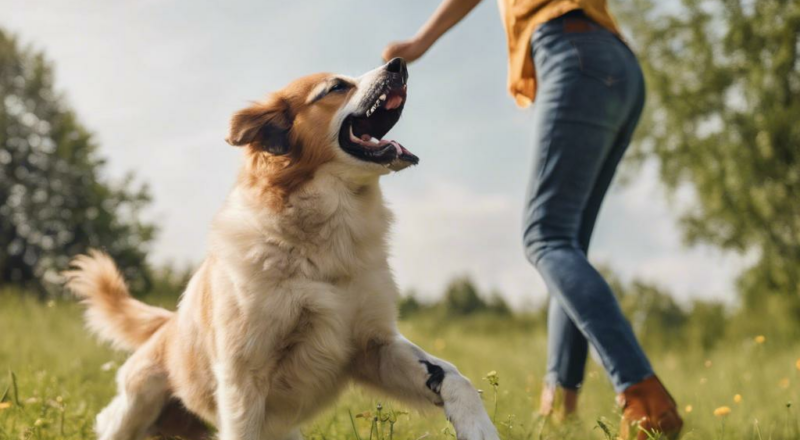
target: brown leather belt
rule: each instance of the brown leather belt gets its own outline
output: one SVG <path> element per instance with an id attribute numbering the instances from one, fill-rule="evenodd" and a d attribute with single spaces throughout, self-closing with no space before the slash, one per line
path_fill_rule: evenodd
<path id="1" fill-rule="evenodd" d="M 561 17 L 565 33 L 581 33 L 595 31 L 602 29 L 604 29 L 587 16 L 584 11 L 579 9 L 568 12 Z"/>

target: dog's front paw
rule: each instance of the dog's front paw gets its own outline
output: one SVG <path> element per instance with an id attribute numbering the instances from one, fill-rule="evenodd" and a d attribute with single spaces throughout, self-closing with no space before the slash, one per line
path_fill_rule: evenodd
<path id="1" fill-rule="evenodd" d="M 455 428 L 457 440 L 499 440 L 497 430 L 486 412 L 482 402 L 474 390 L 466 390 L 461 399 L 456 399 L 445 403 L 445 408 L 447 416 Z"/>
<path id="2" fill-rule="evenodd" d="M 499 436 L 497 431 L 488 416 L 483 410 L 476 414 L 465 415 L 462 417 L 452 417 L 451 420 L 455 429 L 457 440 L 499 440 Z"/>
<path id="3" fill-rule="evenodd" d="M 446 415 L 455 428 L 457 440 L 499 440 L 498 434 L 484 407 L 483 403 L 478 393 L 464 376 L 446 376 L 441 391 L 441 396 L 444 401 L 444 407 Z"/>

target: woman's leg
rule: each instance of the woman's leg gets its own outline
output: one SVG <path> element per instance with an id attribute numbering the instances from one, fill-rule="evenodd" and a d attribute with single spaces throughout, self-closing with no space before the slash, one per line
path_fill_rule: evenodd
<path id="1" fill-rule="evenodd" d="M 546 386 L 552 389 L 559 387 L 572 391 L 577 391 L 582 384 L 588 351 L 588 343 L 586 339 L 555 298 L 551 298 L 549 302 L 548 317 L 548 347 L 547 374 L 545 378 Z"/>
<path id="2" fill-rule="evenodd" d="M 547 371 L 540 399 L 539 413 L 546 416 L 555 414 L 561 417 L 566 417 L 574 414 L 577 410 L 578 390 L 583 380 L 586 360 L 588 353 L 588 342 L 557 301 L 551 297 L 549 301 L 548 318 L 548 338 Z"/>
<path id="3" fill-rule="evenodd" d="M 616 151 L 623 131 L 640 101 L 641 78 L 627 72 L 627 64 L 597 63 L 602 68 L 618 69 L 600 79 L 594 71 L 583 70 L 592 66 L 587 58 L 581 58 L 580 47 L 564 35 L 555 34 L 536 42 L 536 64 L 540 87 L 535 105 L 534 118 L 536 129 L 536 160 L 526 208 L 525 246 L 529 260 L 535 265 L 545 280 L 551 294 L 569 320 L 557 319 L 550 331 L 569 334 L 570 322 L 595 346 L 617 392 L 653 374 L 650 365 L 606 282 L 587 260 L 580 238 L 585 213 L 605 171 L 605 165 Z M 573 337 L 561 338 L 554 336 L 550 350 L 552 371 L 583 371 L 583 360 L 579 366 L 571 365 L 570 348 L 575 346 Z M 584 55 L 614 57 L 625 56 L 626 48 L 617 40 L 608 36 L 589 41 Z"/>
<path id="4" fill-rule="evenodd" d="M 588 343 L 586 339 L 555 298 L 549 300 L 548 319 L 548 355 L 546 383 L 549 388 L 561 387 L 569 391 L 576 391 L 582 384 L 588 351 Z M 583 212 L 578 233 L 578 243 L 584 255 L 588 255 L 593 230 L 605 195 L 612 181 L 618 166 L 628 146 L 644 105 L 644 99 L 641 99 L 612 148 L 599 173 Z"/>

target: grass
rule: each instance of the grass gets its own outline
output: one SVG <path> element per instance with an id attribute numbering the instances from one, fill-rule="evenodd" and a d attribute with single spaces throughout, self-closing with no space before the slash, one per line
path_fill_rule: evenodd
<path id="1" fill-rule="evenodd" d="M 114 394 L 114 373 L 127 356 L 113 352 L 94 341 L 82 327 L 79 308 L 71 302 L 55 301 L 44 303 L 7 292 L 0 294 L 0 439 L 92 439 L 93 418 Z M 544 369 L 546 341 L 543 332 L 521 320 L 482 318 L 451 321 L 420 317 L 400 324 L 404 334 L 434 355 L 453 361 L 483 392 L 485 404 L 503 439 L 605 439 L 614 437 L 620 415 L 614 404 L 614 395 L 599 365 L 589 362 L 578 418 L 565 423 L 535 415 Z M 800 395 L 800 346 L 773 347 L 768 335 L 760 343 L 754 338 L 722 345 L 711 354 L 688 348 L 680 352 L 655 352 L 652 361 L 680 404 L 686 423 L 684 439 L 713 440 L 777 440 L 800 439 L 797 405 Z M 437 409 L 422 413 L 355 388 L 348 390 L 332 408 L 302 428 L 306 439 L 409 440 L 455 438 L 452 428 Z M 720 407 L 729 407 L 729 415 L 713 415 Z"/>

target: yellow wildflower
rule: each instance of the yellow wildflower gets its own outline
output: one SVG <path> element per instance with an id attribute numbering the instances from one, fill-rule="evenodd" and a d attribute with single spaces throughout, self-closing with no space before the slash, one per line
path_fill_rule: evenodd
<path id="1" fill-rule="evenodd" d="M 763 335 L 759 335 L 755 337 L 754 340 L 757 344 L 762 344 L 766 341 L 766 337 Z"/>
<path id="2" fill-rule="evenodd" d="M 737 394 L 733 397 L 733 401 L 738 404 L 739 402 L 740 404 L 742 400 L 742 396 L 740 394 Z"/>
<path id="3" fill-rule="evenodd" d="M 795 365 L 798 370 L 800 370 L 800 359 L 797 360 Z"/>
<path id="4" fill-rule="evenodd" d="M 710 360 L 706 360 L 704 364 L 704 365 L 706 368 L 710 368 L 712 365 L 712 361 Z"/>
<path id="5" fill-rule="evenodd" d="M 494 370 L 493 370 L 486 374 L 488 375 L 483 379 L 488 381 L 493 387 L 495 387 L 499 386 L 499 377 L 496 371 Z"/>
<path id="6" fill-rule="evenodd" d="M 40 426 L 44 424 L 44 421 L 41 419 L 36 419 L 34 423 L 34 426 Z"/>
<path id="7" fill-rule="evenodd" d="M 685 412 L 687 413 L 691 413 L 693 409 L 693 406 L 691 405 L 687 405 L 685 408 Z"/>
<path id="8" fill-rule="evenodd" d="M 716 408 L 713 413 L 715 416 L 720 417 L 726 416 L 730 414 L 732 412 L 731 411 L 730 407 L 726 406 L 721 406 L 723 407 Z"/>
<path id="9" fill-rule="evenodd" d="M 11 407 L 11 402 L 0 402 L 0 410 L 3 410 L 8 408 Z"/>
<path id="10" fill-rule="evenodd" d="M 790 384 L 790 380 L 787 378 L 782 378 L 779 382 L 778 384 L 780 388 L 786 389 L 789 388 Z"/>

